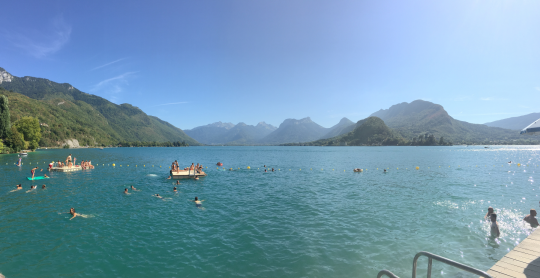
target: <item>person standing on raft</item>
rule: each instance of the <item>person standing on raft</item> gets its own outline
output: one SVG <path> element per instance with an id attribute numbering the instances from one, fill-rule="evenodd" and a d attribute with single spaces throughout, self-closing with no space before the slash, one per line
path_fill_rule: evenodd
<path id="1" fill-rule="evenodd" d="M 34 179 L 35 171 L 36 170 L 40 168 L 38 167 L 36 167 L 32 169 L 31 171 L 32 177 L 32 181 Z"/>

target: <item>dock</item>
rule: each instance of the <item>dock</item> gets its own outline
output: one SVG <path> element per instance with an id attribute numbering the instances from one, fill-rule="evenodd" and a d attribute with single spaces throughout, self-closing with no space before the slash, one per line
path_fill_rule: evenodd
<path id="1" fill-rule="evenodd" d="M 201 170 L 200 172 L 192 170 L 180 170 L 177 172 L 178 171 L 173 171 L 171 175 L 171 179 L 182 179 L 187 178 L 204 177 L 208 175 L 203 171 Z"/>
<path id="2" fill-rule="evenodd" d="M 508 278 L 512 277 L 519 278 L 525 278 L 540 277 L 540 228 L 538 228 L 511 251 L 500 260 L 491 268 L 486 272 L 496 278 Z"/>
<path id="3" fill-rule="evenodd" d="M 79 166 L 81 165 L 75 165 L 77 166 L 67 167 L 68 166 L 60 167 L 53 167 L 48 170 L 51 172 L 68 172 L 81 171 L 82 169 L 83 168 Z"/>

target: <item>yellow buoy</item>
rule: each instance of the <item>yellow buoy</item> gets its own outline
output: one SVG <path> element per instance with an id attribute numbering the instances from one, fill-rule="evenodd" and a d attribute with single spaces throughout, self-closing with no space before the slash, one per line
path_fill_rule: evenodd
<path id="1" fill-rule="evenodd" d="M 300 170 L 301 172 L 301 169 Z"/>
<path id="2" fill-rule="evenodd" d="M 416 166 L 416 170 L 419 170 L 419 168 L 420 167 Z"/>
<path id="3" fill-rule="evenodd" d="M 516 165 L 519 167 L 522 165 L 519 163 Z"/>
<path id="4" fill-rule="evenodd" d="M 113 162 L 112 166 L 114 167 L 115 165 Z"/>
<path id="5" fill-rule="evenodd" d="M 160 168 L 162 167 L 161 165 Z"/>
<path id="6" fill-rule="evenodd" d="M 250 169 L 250 166 L 247 166 L 247 169 Z"/>
<path id="7" fill-rule="evenodd" d="M 399 170 L 399 168 L 396 169 Z"/>

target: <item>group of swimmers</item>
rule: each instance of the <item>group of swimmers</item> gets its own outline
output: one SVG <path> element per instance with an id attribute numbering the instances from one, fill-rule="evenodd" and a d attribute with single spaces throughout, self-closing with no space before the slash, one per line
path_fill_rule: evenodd
<path id="1" fill-rule="evenodd" d="M 69 154 L 65 161 L 65 162 L 60 161 L 50 163 L 49 166 L 49 170 L 51 170 L 53 168 L 54 164 L 56 163 L 56 166 L 62 168 L 62 167 L 66 167 L 70 168 L 74 166 L 74 164 L 76 168 L 76 158 L 72 158 L 72 154 Z M 84 160 L 80 163 L 80 167 L 83 169 L 94 169 L 94 167 L 91 163 L 91 161 L 84 161 Z"/>
<path id="2" fill-rule="evenodd" d="M 17 186 L 16 184 L 16 189 L 11 191 L 12 192 L 23 189 L 22 184 L 18 184 Z M 27 193 L 37 188 L 37 186 L 35 185 L 31 185 L 29 191 L 28 189 Z M 44 183 L 41 188 L 44 189 L 46 188 L 46 186 Z"/>
<path id="3" fill-rule="evenodd" d="M 487 214 L 485 215 L 484 219 L 489 219 L 491 222 L 491 235 L 497 238 L 501 235 L 500 234 L 499 228 L 497 220 L 497 215 L 492 207 L 489 207 L 488 210 Z M 538 221 L 535 217 L 537 214 L 535 209 L 530 209 L 530 214 L 525 216 L 523 220 L 524 221 L 528 223 L 534 228 L 539 226 L 539 222 Z"/>

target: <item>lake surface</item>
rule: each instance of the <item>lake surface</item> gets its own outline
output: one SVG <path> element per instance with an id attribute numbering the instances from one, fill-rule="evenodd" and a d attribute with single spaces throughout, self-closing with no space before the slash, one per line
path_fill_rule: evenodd
<path id="1" fill-rule="evenodd" d="M 411 277 L 413 256 L 420 251 L 428 251 L 486 271 L 533 230 L 521 220 L 532 207 L 538 209 L 540 188 L 537 182 L 540 162 L 540 146 L 493 146 L 489 148 L 456 146 L 451 147 L 218 147 L 40 150 L 23 159 L 23 167 L 15 166 L 17 155 L 0 155 L 0 272 L 7 277 L 93 276 L 144 277 L 374 277 L 382 269 L 388 269 L 402 277 Z M 65 160 L 70 152 L 79 160 L 92 160 L 95 170 L 67 173 L 48 173 L 50 180 L 26 181 L 32 167 L 45 167 L 53 160 Z M 167 180 L 169 166 L 175 159 L 185 168 L 192 163 L 203 163 L 209 176 L 197 180 L 182 180 L 177 193 L 172 192 L 174 181 Z M 489 206 L 495 207 L 502 235 L 498 240 L 489 236 L 489 223 L 483 220 Z M 436 262 L 433 267 L 434 276 L 471 277 Z M 68 212 L 73 207 L 87 218 L 77 217 L 71 221 Z M 196 196 L 204 200 L 202 209 L 197 208 L 191 200 Z M 218 171 L 215 165 L 219 160 L 226 169 L 233 167 L 234 171 Z M 139 190 L 125 196 L 122 191 L 132 185 Z M 427 259 L 419 259 L 419 270 L 426 271 Z M 275 173 L 262 173 L 265 165 L 277 169 Z M 362 173 L 353 173 L 352 168 L 367 169 Z M 21 182 L 24 189 L 11 192 Z M 38 189 L 28 192 L 31 185 L 38 185 Z M 164 199 L 153 197 L 158 192 Z"/>

